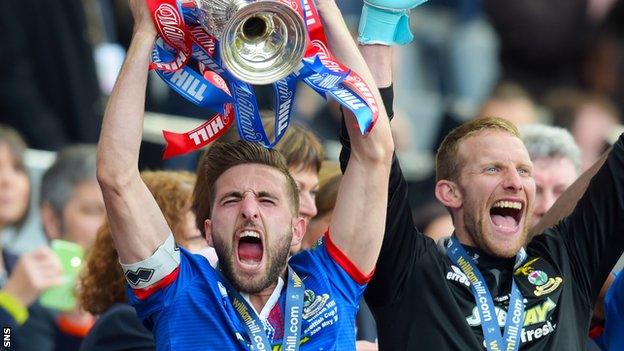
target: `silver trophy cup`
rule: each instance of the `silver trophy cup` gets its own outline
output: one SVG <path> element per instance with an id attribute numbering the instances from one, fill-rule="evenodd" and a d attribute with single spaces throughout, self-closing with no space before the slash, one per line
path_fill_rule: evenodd
<path id="1" fill-rule="evenodd" d="M 227 70 L 235 77 L 247 83 L 260 85 L 272 83 L 287 76 L 299 66 L 305 52 L 307 36 L 306 26 L 300 15 L 288 5 L 272 0 L 194 0 L 200 11 L 199 15 L 201 24 L 209 33 L 218 39 L 222 62 Z"/>

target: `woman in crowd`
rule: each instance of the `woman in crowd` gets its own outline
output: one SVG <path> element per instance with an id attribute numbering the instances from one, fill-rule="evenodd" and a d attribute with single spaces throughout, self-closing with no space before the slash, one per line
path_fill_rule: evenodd
<path id="1" fill-rule="evenodd" d="M 3 248 L 0 257 L 0 325 L 11 328 L 13 336 L 10 341 L 12 349 L 19 349 L 19 327 L 27 321 L 29 316 L 29 307 L 36 307 L 36 301 L 42 291 L 48 288 L 62 283 L 61 265 L 58 259 L 49 248 L 43 247 L 17 257 Z M 0 124 L 0 236 L 11 228 L 16 230 L 20 228 L 26 218 L 30 201 L 31 184 L 24 162 L 24 153 L 27 147 L 20 135 L 15 130 Z"/>

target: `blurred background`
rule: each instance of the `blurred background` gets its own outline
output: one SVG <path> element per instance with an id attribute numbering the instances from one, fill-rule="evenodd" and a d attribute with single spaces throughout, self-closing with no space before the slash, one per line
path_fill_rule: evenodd
<path id="1" fill-rule="evenodd" d="M 624 4 L 617 0 L 431 0 L 411 13 L 411 24 L 415 40 L 395 52 L 395 115 L 393 123 L 398 154 L 410 183 L 410 196 L 417 220 L 433 202 L 433 171 L 435 150 L 448 131 L 466 120 L 482 116 L 501 116 L 518 124 L 541 123 L 560 126 L 569 130 L 581 148 L 583 169 L 590 166 L 619 132 L 624 101 Z M 63 0 L 52 3 L 41 0 L 1 1 L 0 6 L 0 27 L 3 39 L 0 43 L 0 122 L 16 128 L 24 137 L 30 149 L 26 159 L 35 191 L 42 173 L 54 159 L 56 151 L 69 144 L 97 142 L 102 115 L 132 34 L 132 20 L 126 0 Z M 164 149 L 161 130 L 188 131 L 201 123 L 213 112 L 198 108 L 177 95 L 153 74 L 149 81 L 144 142 L 141 154 L 141 168 L 195 169 L 197 153 L 162 162 L 161 157 Z M 294 120 L 315 132 L 323 142 L 329 160 L 336 160 L 340 147 L 338 141 L 339 115 L 311 90 L 303 86 L 299 89 Z M 37 201 L 31 201 L 30 219 L 17 236 L 12 231 L 1 237 L 6 248 L 19 254 L 45 242 L 37 212 Z M 352 31 L 356 32 L 361 1 L 337 0 Z M 260 105 L 270 108 L 270 98 L 259 88 Z"/>

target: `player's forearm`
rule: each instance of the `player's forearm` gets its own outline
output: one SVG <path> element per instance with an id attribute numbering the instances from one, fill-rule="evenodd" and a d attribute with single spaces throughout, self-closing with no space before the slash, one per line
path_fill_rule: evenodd
<path id="1" fill-rule="evenodd" d="M 376 85 L 379 88 L 388 88 L 392 83 L 392 53 L 393 48 L 390 46 L 379 44 L 371 44 L 367 45 L 359 45 L 359 49 L 372 75 Z"/>
<path id="2" fill-rule="evenodd" d="M 138 177 L 138 159 L 142 134 L 145 98 L 150 54 L 155 38 L 154 34 L 147 32 L 137 31 L 134 36 L 125 61 L 110 98 L 104 117 L 98 148 L 98 178 L 103 186 L 117 186 L 129 181 L 129 177 Z"/>

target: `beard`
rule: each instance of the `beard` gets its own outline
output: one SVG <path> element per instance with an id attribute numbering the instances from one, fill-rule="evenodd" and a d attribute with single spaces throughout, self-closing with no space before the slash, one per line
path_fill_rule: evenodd
<path id="1" fill-rule="evenodd" d="M 265 271 L 261 275 L 257 274 L 251 275 L 236 271 L 236 259 L 233 246 L 228 247 L 223 241 L 217 239 L 219 235 L 214 235 L 214 246 L 219 262 L 219 268 L 225 277 L 238 291 L 250 294 L 256 294 L 266 289 L 276 282 L 283 273 L 286 266 L 290 250 L 290 246 L 292 239 L 292 230 L 282 235 L 278 236 L 276 243 L 266 249 Z"/>
<path id="2" fill-rule="evenodd" d="M 468 209 L 472 209 L 474 212 L 478 211 L 479 206 L 467 201 L 463 215 L 464 226 L 467 233 L 471 238 L 477 248 L 495 257 L 506 258 L 510 258 L 515 257 L 518 252 L 526 243 L 528 235 L 528 219 L 532 218 L 530 213 L 525 213 L 526 218 L 521 226 L 519 236 L 511 243 L 502 243 L 494 241 L 491 231 L 489 220 L 481 216 L 477 213 L 471 213 Z"/>

